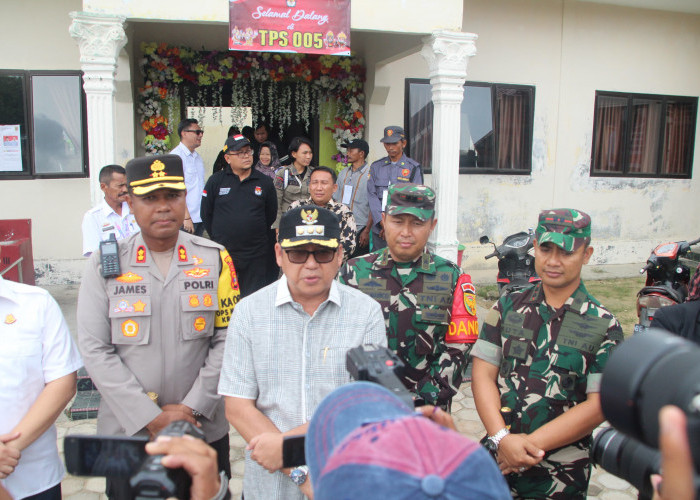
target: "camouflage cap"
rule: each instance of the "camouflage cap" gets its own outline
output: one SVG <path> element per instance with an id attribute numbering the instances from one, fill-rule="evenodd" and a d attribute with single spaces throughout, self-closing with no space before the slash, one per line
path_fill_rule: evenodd
<path id="1" fill-rule="evenodd" d="M 573 209 L 552 209 L 542 211 L 539 215 L 536 233 L 536 238 L 539 245 L 550 242 L 558 246 L 566 251 L 572 251 L 577 249 L 589 239 L 591 234 L 591 220 L 589 215 L 581 211 Z"/>
<path id="2" fill-rule="evenodd" d="M 388 190 L 388 203 L 385 211 L 387 215 L 394 215 L 409 214 L 414 216 L 422 221 L 426 221 L 433 217 L 435 212 L 435 192 L 429 187 L 422 185 L 405 183 L 391 185 Z"/>

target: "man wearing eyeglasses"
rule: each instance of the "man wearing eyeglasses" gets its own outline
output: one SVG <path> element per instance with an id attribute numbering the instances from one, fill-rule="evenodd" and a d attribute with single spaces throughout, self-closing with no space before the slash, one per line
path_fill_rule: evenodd
<path id="1" fill-rule="evenodd" d="M 300 499 L 311 491 L 305 467 L 282 469 L 282 444 L 284 436 L 304 434 L 310 419 L 321 400 L 334 389 L 350 381 L 345 365 L 346 350 L 362 344 L 386 345 L 384 321 L 378 304 L 368 296 L 335 280 L 343 255 L 338 217 L 329 210 L 312 204 L 287 211 L 280 219 L 278 242 L 275 246 L 277 262 L 283 272 L 281 279 L 244 299 L 237 305 L 230 322 L 218 392 L 224 396 L 228 420 L 248 443 L 242 492 L 246 500 L 265 499 Z"/>
<path id="2" fill-rule="evenodd" d="M 204 185 L 204 165 L 201 156 L 195 151 L 201 144 L 204 131 L 200 127 L 197 120 L 189 118 L 181 121 L 178 126 L 178 134 L 181 142 L 170 152 L 181 157 L 183 164 L 186 189 L 186 200 L 187 210 L 183 224 L 184 230 L 197 236 L 202 236 L 204 229 L 200 213 L 201 198 Z"/>
<path id="3" fill-rule="evenodd" d="M 451 330 L 452 308 L 455 289 L 461 273 L 460 268 L 452 262 L 430 252 L 426 248 L 429 237 L 437 222 L 435 215 L 435 192 L 427 186 L 405 183 L 391 185 L 388 190 L 388 202 L 382 220 L 388 247 L 351 260 L 340 271 L 340 281 L 361 290 L 376 299 L 382 307 L 388 339 L 388 347 L 397 353 L 406 366 L 400 377 L 405 386 L 416 395 L 417 401 L 437 406 L 449 411 L 452 398 L 459 390 L 467 365 L 467 355 L 475 338 L 462 337 Z M 458 294 L 463 294 L 464 307 L 475 316 L 474 288 L 466 274 L 461 280 L 464 284 Z"/>
<path id="4" fill-rule="evenodd" d="M 204 226 L 213 240 L 225 247 L 231 256 L 238 274 L 239 283 L 242 298 L 269 284 L 267 270 L 268 232 L 277 215 L 277 197 L 273 182 L 268 176 L 253 168 L 253 151 L 248 139 L 239 134 L 227 139 L 223 148 L 224 158 L 229 167 L 214 174 L 207 181 L 201 199 L 201 214 Z"/>

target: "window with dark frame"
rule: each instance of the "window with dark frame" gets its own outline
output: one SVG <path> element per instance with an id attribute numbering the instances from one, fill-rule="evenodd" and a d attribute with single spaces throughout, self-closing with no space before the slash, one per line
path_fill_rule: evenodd
<path id="1" fill-rule="evenodd" d="M 87 177 L 87 134 L 84 92 L 82 86 L 82 73 L 78 71 L 29 71 L 0 69 L 0 128 L 3 132 L 0 165 L 0 179 L 17 179 L 75 177 Z M 17 161 L 16 142 L 7 131 L 19 125 L 19 144 L 22 154 Z"/>
<path id="2" fill-rule="evenodd" d="M 597 91 L 595 101 L 591 170 L 591 176 L 653 177 L 667 178 L 691 178 L 698 102 L 698 97 L 669 96 Z"/>
<path id="3" fill-rule="evenodd" d="M 479 173 L 516 174 L 530 174 L 531 166 L 535 87 L 530 86 L 475 82 L 466 82 L 464 86 L 464 97 L 461 107 L 459 170 L 460 174 Z M 433 139 L 432 134 L 433 108 L 429 79 L 406 79 L 405 127 L 407 135 L 407 154 L 420 163 L 428 173 L 431 169 Z"/>

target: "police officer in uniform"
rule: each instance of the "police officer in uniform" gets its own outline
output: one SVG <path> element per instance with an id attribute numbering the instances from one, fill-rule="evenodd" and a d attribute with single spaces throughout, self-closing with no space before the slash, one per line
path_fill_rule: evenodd
<path id="1" fill-rule="evenodd" d="M 423 184 L 423 178 L 422 168 L 419 163 L 403 154 L 407 143 L 403 128 L 396 126 L 389 126 L 384 129 L 384 136 L 381 141 L 389 155 L 372 163 L 370 167 L 370 175 L 367 182 L 368 198 L 373 223 L 372 230 L 372 250 L 377 250 L 386 247 L 382 217 L 382 213 L 387 202 L 387 191 L 389 186 L 398 183 L 408 183 Z"/>
<path id="2" fill-rule="evenodd" d="M 426 250 L 425 245 L 438 220 L 434 217 L 435 193 L 427 186 L 412 184 L 400 184 L 389 187 L 389 201 L 383 218 L 388 247 L 349 261 L 341 270 L 339 279 L 343 283 L 360 289 L 381 304 L 387 330 L 388 347 L 397 353 L 407 367 L 401 377 L 405 386 L 416 395 L 419 401 L 449 410 L 451 400 L 461 385 L 467 364 L 466 355 L 472 344 L 449 342 L 448 330 L 450 324 L 454 290 L 462 271 L 455 264 Z"/>
<path id="3" fill-rule="evenodd" d="M 489 312 L 472 352 L 474 360 L 472 389 L 477 410 L 488 434 L 486 445 L 494 454 L 515 498 L 560 499 L 585 499 L 591 466 L 589 455 L 592 431 L 604 420 L 599 398 L 600 383 L 604 367 L 614 346 L 624 338 L 617 319 L 588 293 L 580 277 L 582 266 L 588 262 L 594 249 L 590 246 L 591 220 L 587 214 L 571 208 L 541 211 L 538 221 L 535 246 L 535 268 L 542 281 L 534 286 L 502 296 Z"/>
<path id="4" fill-rule="evenodd" d="M 239 296 L 237 277 L 230 257 L 224 248 L 215 243 L 180 230 L 186 211 L 185 187 L 182 160 L 176 154 L 138 158 L 130 161 L 126 167 L 131 209 L 142 231 L 119 244 L 120 275 L 106 278 L 102 276 L 101 251 L 93 253 L 85 270 L 78 299 L 78 339 L 85 366 L 100 391 L 102 399 L 98 414 L 97 433 L 113 435 L 155 435 L 173 421 L 184 420 L 200 425 L 209 443 L 217 451 L 220 469 L 230 475 L 228 428 L 223 402 L 217 392 L 228 321 Z M 107 492 L 110 498 L 131 498 L 128 480 L 107 479 Z"/>

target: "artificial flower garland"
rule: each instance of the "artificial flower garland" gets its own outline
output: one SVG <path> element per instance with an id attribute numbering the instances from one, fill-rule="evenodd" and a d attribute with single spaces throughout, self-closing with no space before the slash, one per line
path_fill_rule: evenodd
<path id="1" fill-rule="evenodd" d="M 138 111 L 142 118 L 142 127 L 145 131 L 144 147 L 149 154 L 165 153 L 171 149 L 170 141 L 173 125 L 163 114 L 163 106 L 167 105 L 171 109 L 178 100 L 182 84 L 188 82 L 198 87 L 196 96 L 189 95 L 184 86 L 187 105 L 204 107 L 205 97 L 222 107 L 221 85 L 227 81 L 232 81 L 231 107 L 231 123 L 240 125 L 242 117 L 240 111 L 241 106 L 252 106 L 254 124 L 265 116 L 272 127 L 277 124 L 281 127 L 288 125 L 295 119 L 308 122 L 309 115 L 319 115 L 319 103 L 336 99 L 336 117 L 325 117 L 338 148 L 345 142 L 362 137 L 365 124 L 364 113 L 364 88 L 365 68 L 358 57 L 248 52 L 201 52 L 187 48 L 154 43 L 141 43 L 141 49 L 144 56 L 140 64 L 146 85 L 139 89 Z M 291 102 L 294 102 L 297 116 L 290 116 Z M 263 109 L 264 98 L 267 98 L 267 109 Z"/>

